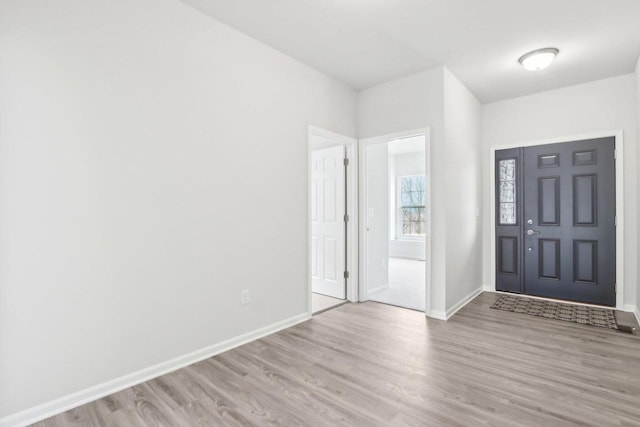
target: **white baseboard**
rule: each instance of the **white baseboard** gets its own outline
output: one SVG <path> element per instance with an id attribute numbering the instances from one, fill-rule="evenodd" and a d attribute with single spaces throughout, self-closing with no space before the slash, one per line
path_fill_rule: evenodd
<path id="1" fill-rule="evenodd" d="M 475 298 L 481 293 L 483 292 L 483 288 L 481 287 L 476 289 L 446 311 L 446 320 L 450 319 L 455 313 L 461 309 Z"/>
<path id="2" fill-rule="evenodd" d="M 630 304 L 625 304 L 622 309 L 622 311 L 629 312 L 633 313 L 635 316 L 638 323 L 640 324 L 640 307 Z"/>
<path id="3" fill-rule="evenodd" d="M 253 331 L 195 351 L 161 363 L 85 389 L 2 418 L 0 422 L 0 427 L 21 427 L 26 426 L 76 407 L 176 370 L 240 346 L 310 319 L 309 313 L 304 313 Z"/>
<path id="4" fill-rule="evenodd" d="M 494 286 L 490 285 L 483 285 L 482 290 L 486 292 L 494 292 L 496 291 Z"/>
<path id="5" fill-rule="evenodd" d="M 435 310 L 431 310 L 431 311 L 428 317 L 440 320 L 444 320 L 445 321 L 447 320 L 446 313 L 443 311 Z"/>
<path id="6" fill-rule="evenodd" d="M 368 297 L 384 290 L 389 289 L 389 284 L 385 284 L 368 290 Z"/>
<path id="7" fill-rule="evenodd" d="M 451 318 L 455 313 L 461 309 L 475 298 L 484 291 L 483 287 L 479 287 L 463 298 L 453 306 L 445 312 L 440 310 L 431 310 L 428 317 L 440 320 L 447 320 Z"/>

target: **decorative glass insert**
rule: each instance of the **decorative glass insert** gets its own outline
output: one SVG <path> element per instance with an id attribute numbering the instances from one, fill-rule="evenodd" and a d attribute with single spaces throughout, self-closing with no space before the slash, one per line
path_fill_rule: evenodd
<path id="1" fill-rule="evenodd" d="M 426 198 L 425 185 L 425 175 L 409 176 L 400 177 L 399 187 L 399 202 L 401 225 L 401 234 L 404 236 L 421 237 L 425 236 L 425 202 Z"/>
<path id="2" fill-rule="evenodd" d="M 516 189 L 516 159 L 505 159 L 498 162 L 499 172 L 499 223 L 502 225 L 513 225 L 517 224 Z"/>

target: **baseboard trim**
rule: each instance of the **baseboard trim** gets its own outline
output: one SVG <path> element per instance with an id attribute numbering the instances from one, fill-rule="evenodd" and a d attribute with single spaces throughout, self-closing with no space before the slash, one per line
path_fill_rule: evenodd
<path id="1" fill-rule="evenodd" d="M 622 309 L 622 311 L 629 312 L 633 313 L 639 325 L 640 323 L 640 307 L 630 304 L 625 304 Z"/>
<path id="2" fill-rule="evenodd" d="M 0 422 L 0 427 L 23 427 L 108 395 L 144 382 L 232 349 L 308 320 L 312 317 L 307 312 L 247 333 L 169 360 L 85 389 L 2 418 Z"/>
<path id="3" fill-rule="evenodd" d="M 440 320 L 442 320 L 446 321 L 447 319 L 446 314 L 444 311 L 436 310 L 431 310 L 428 317 Z"/>
<path id="4" fill-rule="evenodd" d="M 475 298 L 481 293 L 483 292 L 483 288 L 479 287 L 473 291 L 449 309 L 446 312 L 446 320 L 450 319 L 452 316 Z"/>
<path id="5" fill-rule="evenodd" d="M 479 287 L 463 298 L 453 306 L 445 312 L 441 310 L 431 310 L 428 315 L 428 317 L 436 319 L 445 321 L 449 320 L 452 316 L 475 298 L 484 291 L 484 287 Z"/>
<path id="6" fill-rule="evenodd" d="M 496 292 L 495 287 L 490 285 L 483 285 L 482 290 L 486 292 Z"/>
<path id="7" fill-rule="evenodd" d="M 376 293 L 380 292 L 384 290 L 389 289 L 389 284 L 385 284 L 368 290 L 367 295 L 368 298 Z"/>

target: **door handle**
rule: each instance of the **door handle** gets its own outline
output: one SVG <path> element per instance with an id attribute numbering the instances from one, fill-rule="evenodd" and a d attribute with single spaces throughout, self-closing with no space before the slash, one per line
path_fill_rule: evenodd
<path id="1" fill-rule="evenodd" d="M 539 231 L 535 231 L 530 229 L 526 231 L 526 233 L 528 236 L 532 236 L 537 234 L 541 234 L 540 233 Z"/>

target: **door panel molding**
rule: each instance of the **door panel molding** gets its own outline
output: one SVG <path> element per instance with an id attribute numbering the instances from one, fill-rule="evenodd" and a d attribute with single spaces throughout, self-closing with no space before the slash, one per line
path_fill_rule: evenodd
<path id="1" fill-rule="evenodd" d="M 549 168 L 555 168 L 559 167 L 559 153 L 554 153 L 552 154 L 548 154 L 538 155 L 538 169 Z"/>
<path id="2" fill-rule="evenodd" d="M 550 176 L 548 177 L 542 177 L 538 178 L 538 216 L 540 225 L 549 226 L 560 226 L 560 177 L 556 176 Z"/>
<path id="3" fill-rule="evenodd" d="M 582 175 L 573 175 L 573 202 L 574 206 L 573 217 L 573 226 L 597 226 L 597 175 L 595 174 L 584 174 Z"/>
<path id="4" fill-rule="evenodd" d="M 610 137 L 615 138 L 615 187 L 616 199 L 615 203 L 616 209 L 616 227 L 615 231 L 616 239 L 615 245 L 616 259 L 615 264 L 616 288 L 615 309 L 624 310 L 631 306 L 624 304 L 624 263 L 625 259 L 624 244 L 625 217 L 624 216 L 624 134 L 622 130 L 609 130 L 599 132 L 562 136 L 537 140 L 516 142 L 509 144 L 498 145 L 489 147 L 489 161 L 490 177 L 494 177 L 487 184 L 489 188 L 489 254 L 490 282 L 483 287 L 487 291 L 496 291 L 497 263 L 497 246 L 496 239 L 497 225 L 496 216 L 497 212 L 495 189 L 496 163 L 496 151 L 568 142 L 582 141 L 599 138 Z M 586 154 L 582 157 L 576 154 L 584 153 L 590 150 L 575 150 L 571 163 L 578 162 L 576 166 L 597 161 L 596 157 L 589 159 Z M 604 253 L 605 248 L 599 248 L 599 252 Z M 573 271 L 567 272 L 573 276 Z M 589 286 L 586 282 L 584 286 Z"/>
<path id="5" fill-rule="evenodd" d="M 572 156 L 573 160 L 573 166 L 593 165 L 597 164 L 597 150 L 588 150 L 584 151 L 574 151 Z"/>
<path id="6" fill-rule="evenodd" d="M 575 282 L 595 284 L 598 276 L 598 241 L 594 240 L 576 240 L 573 241 L 573 261 L 574 269 L 573 273 Z M 588 249 L 589 252 L 584 252 Z"/>
<path id="7" fill-rule="evenodd" d="M 561 247 L 559 239 L 546 239 L 540 238 L 538 241 L 538 250 L 539 254 L 538 259 L 538 277 L 544 279 L 561 280 Z"/>
<path id="8" fill-rule="evenodd" d="M 518 237 L 499 236 L 499 273 L 516 276 L 518 275 L 518 258 L 519 254 L 518 247 Z"/>

